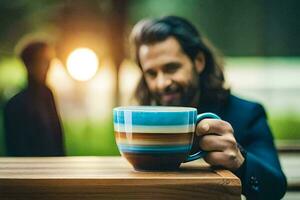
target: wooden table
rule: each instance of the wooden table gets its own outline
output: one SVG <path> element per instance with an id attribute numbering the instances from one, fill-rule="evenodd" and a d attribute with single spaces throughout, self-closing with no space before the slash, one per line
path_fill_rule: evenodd
<path id="1" fill-rule="evenodd" d="M 149 199 L 153 200 L 160 199 L 203 199 L 207 200 L 212 199 L 241 199 L 241 184 L 239 179 L 230 172 L 226 170 L 212 170 L 205 162 L 200 160 L 185 164 L 176 172 L 137 172 L 128 164 L 126 160 L 120 157 L 58 157 L 36 158 L 14 158 L 2 157 L 0 160 L 0 199 L 78 199 L 82 200 L 87 199 Z"/>

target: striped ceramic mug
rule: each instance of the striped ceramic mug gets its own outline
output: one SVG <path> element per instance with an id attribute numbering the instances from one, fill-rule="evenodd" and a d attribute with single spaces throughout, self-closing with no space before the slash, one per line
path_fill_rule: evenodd
<path id="1" fill-rule="evenodd" d="M 197 159 L 202 158 L 205 153 L 204 151 L 200 151 L 192 155 L 189 154 L 192 146 L 195 129 L 197 123 L 206 118 L 214 118 L 219 119 L 219 117 L 212 113 L 205 113 L 197 115 L 197 111 L 195 108 L 185 107 L 144 106 L 131 106 L 127 107 L 118 107 L 113 109 L 114 121 L 114 129 L 116 141 L 120 152 L 132 165 L 137 170 L 174 170 L 178 169 L 181 163 L 191 161 Z"/>

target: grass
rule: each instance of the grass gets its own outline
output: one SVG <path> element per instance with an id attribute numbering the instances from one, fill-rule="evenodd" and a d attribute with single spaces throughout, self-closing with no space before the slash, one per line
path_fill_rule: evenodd
<path id="1" fill-rule="evenodd" d="M 272 129 L 274 136 L 276 140 L 300 140 L 300 117 L 292 116 L 280 116 L 276 117 L 270 118 L 269 123 Z"/>
<path id="2" fill-rule="evenodd" d="M 100 156 L 109 155 L 119 155 L 119 153 L 115 142 L 113 129 L 113 125 L 112 120 L 104 121 L 96 121 L 78 120 L 76 121 L 65 121 L 63 122 L 65 137 L 65 143 L 66 147 L 67 155 L 73 156 L 90 155 Z"/>

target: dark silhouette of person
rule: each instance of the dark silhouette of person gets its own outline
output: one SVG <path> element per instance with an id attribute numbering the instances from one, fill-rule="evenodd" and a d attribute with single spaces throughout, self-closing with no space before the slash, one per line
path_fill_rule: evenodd
<path id="1" fill-rule="evenodd" d="M 54 50 L 48 43 L 41 41 L 37 41 L 27 44 L 21 51 L 20 56 L 26 68 L 28 75 L 28 83 L 27 87 L 10 99 L 4 107 L 4 122 L 6 146 L 6 150 L 8 156 L 64 156 L 63 133 L 59 117 L 57 112 L 53 95 L 51 91 L 45 84 L 47 74 L 51 61 L 54 56 Z"/>

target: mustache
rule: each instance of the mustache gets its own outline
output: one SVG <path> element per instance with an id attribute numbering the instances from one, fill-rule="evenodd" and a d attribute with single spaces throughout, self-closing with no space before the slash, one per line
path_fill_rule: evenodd
<path id="1" fill-rule="evenodd" d="M 174 84 L 169 86 L 168 86 L 161 91 L 158 91 L 157 94 L 158 95 L 160 96 L 163 95 L 175 93 L 182 92 L 183 89 L 178 85 Z"/>
<path id="2" fill-rule="evenodd" d="M 189 106 L 191 102 L 194 98 L 197 93 L 198 88 L 195 86 L 194 86 L 191 84 L 185 87 L 179 84 L 173 84 L 166 87 L 162 90 L 160 91 L 156 91 L 151 94 L 153 99 L 155 100 L 158 105 L 165 105 L 161 101 L 164 95 L 171 95 L 175 93 L 179 93 L 180 95 L 180 105 L 183 106 Z"/>

